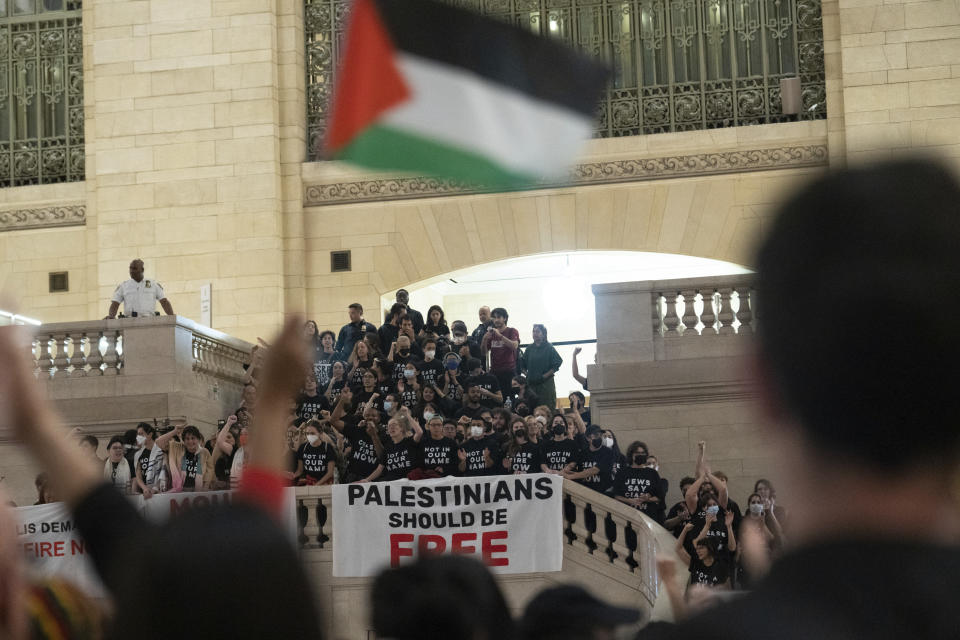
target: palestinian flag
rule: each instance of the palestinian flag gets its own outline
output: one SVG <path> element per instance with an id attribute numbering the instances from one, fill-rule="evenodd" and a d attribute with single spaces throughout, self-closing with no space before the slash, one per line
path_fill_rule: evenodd
<path id="1" fill-rule="evenodd" d="M 560 43 L 462 9 L 429 0 L 355 0 L 347 31 L 346 49 L 335 90 L 325 155 L 374 169 L 418 172 L 498 189 L 511 189 L 565 176 L 585 140 L 591 135 L 597 102 L 607 78 L 606 68 Z"/>

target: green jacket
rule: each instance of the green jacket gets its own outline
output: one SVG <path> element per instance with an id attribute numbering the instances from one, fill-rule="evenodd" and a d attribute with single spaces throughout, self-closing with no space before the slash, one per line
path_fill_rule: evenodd
<path id="1" fill-rule="evenodd" d="M 545 341 L 539 345 L 531 344 L 525 350 L 521 358 L 521 365 L 526 374 L 529 383 L 535 384 L 541 382 L 544 374 L 549 370 L 558 371 L 563 362 L 561 357 L 551 343 Z"/>

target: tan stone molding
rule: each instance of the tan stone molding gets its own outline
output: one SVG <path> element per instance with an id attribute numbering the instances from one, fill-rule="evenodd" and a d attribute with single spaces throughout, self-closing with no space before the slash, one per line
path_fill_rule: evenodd
<path id="1" fill-rule="evenodd" d="M 543 189 L 637 182 L 659 179 L 691 177 L 828 165 L 828 150 L 825 144 L 765 148 L 685 155 L 594 162 L 577 165 L 569 181 L 562 183 L 545 183 L 536 185 L 530 189 Z M 303 207 L 307 207 L 366 202 L 399 200 L 484 193 L 483 189 L 429 177 L 398 177 L 323 184 L 305 184 Z"/>
<path id="2" fill-rule="evenodd" d="M 72 226 L 81 226 L 86 224 L 86 209 L 84 204 L 72 204 L 70 205 L 55 205 L 37 208 L 0 211 L 0 231 L 11 231 L 29 229 Z"/>

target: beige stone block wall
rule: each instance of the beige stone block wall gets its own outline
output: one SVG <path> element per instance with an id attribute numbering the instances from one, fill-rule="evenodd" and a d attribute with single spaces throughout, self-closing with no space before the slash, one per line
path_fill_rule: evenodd
<path id="1" fill-rule="evenodd" d="M 881 0 L 839 0 L 840 43 L 843 77 L 843 104 L 845 121 L 847 157 L 852 161 L 870 160 L 908 151 L 927 151 L 954 158 L 960 149 L 960 41 L 960 6 L 953 0 L 933 0 L 917 2 Z"/>
<path id="2" fill-rule="evenodd" d="M 119 2 L 100 1 L 85 3 L 84 24 L 89 49 L 87 102 L 93 140 L 88 143 L 88 183 L 93 218 L 88 230 L 95 235 L 98 250 L 96 279 L 91 282 L 96 302 L 89 314 L 102 314 L 116 284 L 127 277 L 126 266 L 133 257 L 145 259 L 147 276 L 161 282 L 177 313 L 199 320 L 199 289 L 206 281 L 213 284 L 214 325 L 228 332 L 251 337 L 269 331 L 279 322 L 283 307 L 282 203 L 280 157 L 279 11 L 288 11 L 292 3 L 275 2 L 239 3 L 222 0 Z"/>
<path id="3" fill-rule="evenodd" d="M 0 232 L 0 295 L 3 299 L 0 308 L 20 313 L 45 322 L 62 321 L 85 317 L 86 313 L 88 282 L 88 239 L 83 226 Z M 83 183 L 65 183 L 0 189 L 0 212 L 82 204 L 85 199 L 85 187 Z M 48 273 L 68 271 L 69 292 L 50 293 Z"/>

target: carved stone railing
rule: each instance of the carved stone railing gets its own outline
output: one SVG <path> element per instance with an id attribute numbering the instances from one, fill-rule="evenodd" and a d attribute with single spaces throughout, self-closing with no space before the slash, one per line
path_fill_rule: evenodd
<path id="1" fill-rule="evenodd" d="M 564 527 L 565 531 L 564 572 L 568 570 L 568 563 L 575 563 L 593 575 L 592 583 L 614 580 L 620 589 L 625 586 L 641 597 L 634 602 L 643 602 L 656 619 L 671 619 L 666 593 L 661 587 L 656 565 L 656 555 L 675 557 L 674 539 L 668 531 L 635 509 L 569 480 L 564 480 L 563 488 Z M 325 556 L 332 551 L 333 525 L 332 492 L 330 485 L 296 488 L 300 548 L 305 552 L 321 552 Z"/>
<path id="2" fill-rule="evenodd" d="M 35 374 L 67 422 L 93 435 L 111 435 L 140 421 L 188 420 L 206 433 L 213 429 L 218 419 L 239 406 L 245 373 L 244 364 L 249 361 L 252 344 L 178 316 L 149 317 L 48 324 L 36 327 L 31 351 Z"/>
<path id="3" fill-rule="evenodd" d="M 95 322 L 63 323 L 43 325 L 37 329 L 31 348 L 36 375 L 41 378 L 47 377 L 60 378 L 111 375 L 117 375 L 123 367 L 123 327 L 111 326 L 123 321 L 93 321 Z"/>
<path id="4" fill-rule="evenodd" d="M 712 277 L 593 285 L 597 326 L 597 365 L 712 357 L 733 355 L 750 343 L 746 339 L 753 336 L 757 325 L 757 298 L 751 274 Z"/>
<path id="5" fill-rule="evenodd" d="M 732 276 L 671 280 L 651 283 L 652 328 L 655 335 L 670 338 L 683 336 L 688 338 L 739 333 L 754 333 L 756 293 L 752 286 L 753 277 L 749 275 Z"/>

